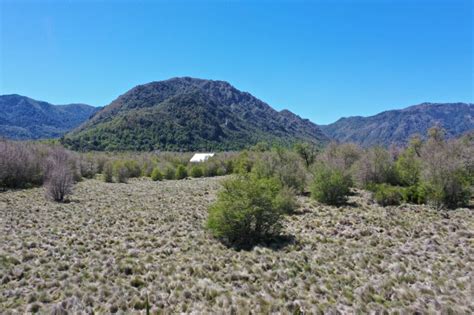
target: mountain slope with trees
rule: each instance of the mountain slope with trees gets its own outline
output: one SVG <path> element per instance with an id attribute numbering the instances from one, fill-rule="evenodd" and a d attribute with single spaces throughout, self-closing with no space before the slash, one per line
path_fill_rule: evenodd
<path id="1" fill-rule="evenodd" d="M 149 83 L 135 87 L 118 98 L 77 129 L 67 134 L 62 140 L 65 145 L 76 150 L 139 150 L 143 151 L 160 150 L 186 151 L 203 150 L 238 150 L 262 141 L 288 144 L 300 141 L 311 142 L 317 145 L 325 143 L 329 140 L 322 132 L 318 126 L 286 110 L 279 112 L 250 94 L 238 90 L 227 82 L 207 80 L 184 77 Z"/>
<path id="2" fill-rule="evenodd" d="M 28 140 L 52 138 L 56 138 L 60 137 L 68 131 L 78 126 L 97 112 L 98 108 L 88 105 L 83 104 L 53 105 L 47 102 L 39 101 L 23 96 L 14 94 L 10 95 L 0 95 L 0 137 L 17 140 Z"/>

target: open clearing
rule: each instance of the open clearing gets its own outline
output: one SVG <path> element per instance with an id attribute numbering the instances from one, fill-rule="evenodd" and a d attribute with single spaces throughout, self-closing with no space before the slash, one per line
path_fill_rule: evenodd
<path id="1" fill-rule="evenodd" d="M 474 225 L 473 210 L 436 211 L 423 206 L 380 207 L 372 203 L 364 191 L 350 198 L 350 205 L 339 208 L 323 206 L 305 197 L 299 198 L 301 204 L 296 214 L 288 217 L 285 222 L 285 233 L 294 237 L 286 244 L 271 244 L 244 251 L 228 248 L 210 236 L 203 227 L 207 216 L 207 207 L 216 197 L 221 178 L 155 182 L 144 179 L 132 180 L 127 184 L 110 184 L 95 180 L 85 180 L 77 185 L 69 203 L 62 204 L 46 201 L 41 188 L 0 193 L 0 311 L 7 314 L 34 311 L 45 313 L 67 311 L 71 313 L 144 312 L 147 294 L 152 313 L 194 312 L 199 313 L 295 313 L 299 310 L 309 313 L 348 313 L 384 310 L 406 312 L 473 313 Z"/>

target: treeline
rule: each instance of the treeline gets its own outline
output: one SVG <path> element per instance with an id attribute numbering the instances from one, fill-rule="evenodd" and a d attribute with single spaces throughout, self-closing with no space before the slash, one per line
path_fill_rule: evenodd
<path id="1" fill-rule="evenodd" d="M 246 178 L 276 180 L 283 189 L 297 194 L 310 191 L 312 197 L 323 203 L 338 205 L 345 203 L 353 188 L 372 190 L 375 200 L 382 205 L 396 205 L 404 202 L 421 204 L 425 203 L 438 207 L 454 208 L 467 205 L 471 197 L 474 173 L 474 146 L 472 137 L 446 141 L 442 129 L 431 128 L 426 142 L 415 136 L 405 149 L 376 147 L 364 149 L 352 144 L 330 144 L 324 150 L 302 142 L 291 149 L 260 143 L 245 151 L 230 153 L 220 153 L 202 163 L 188 163 L 193 153 L 174 153 L 170 152 L 150 153 L 116 153 L 98 152 L 80 153 L 67 150 L 58 145 L 22 142 L 0 141 L 0 189 L 42 186 L 48 187 L 61 184 L 64 195 L 56 194 L 59 200 L 63 200 L 65 195 L 70 192 L 73 184 L 83 178 L 99 178 L 105 181 L 126 183 L 129 178 L 148 177 L 156 181 L 175 179 L 206 177 L 234 174 Z"/>
<path id="2" fill-rule="evenodd" d="M 86 178 L 96 178 L 108 182 L 127 183 L 130 178 L 149 177 L 154 181 L 178 179 L 220 176 L 233 173 L 233 163 L 238 153 L 222 153 L 202 163 L 197 164 L 189 163 L 192 153 L 175 153 L 171 152 L 149 153 L 112 153 L 98 152 L 80 153 L 68 150 L 57 144 L 49 143 L 20 142 L 0 140 L 0 190 L 30 188 L 44 186 L 47 196 L 57 201 L 63 201 L 66 196 L 71 193 L 74 183 Z"/>
<path id="3" fill-rule="evenodd" d="M 376 202 L 382 206 L 397 205 L 403 203 L 428 204 L 437 208 L 454 208 L 468 205 L 473 192 L 474 178 L 474 143 L 472 137 L 446 141 L 442 129 L 431 128 L 426 141 L 422 141 L 420 137 L 414 137 L 406 148 L 389 148 L 375 147 L 363 149 L 353 144 L 331 144 L 322 151 L 307 144 L 297 144 L 292 151 L 279 148 L 268 148 L 261 144 L 240 154 L 236 160 L 234 170 L 238 175 L 225 182 L 216 202 L 210 207 L 207 226 L 215 236 L 233 245 L 246 246 L 273 238 L 280 233 L 282 216 L 291 214 L 296 205 L 295 195 L 309 190 L 312 197 L 320 202 L 332 205 L 343 205 L 355 188 L 363 189 L 371 191 Z"/>

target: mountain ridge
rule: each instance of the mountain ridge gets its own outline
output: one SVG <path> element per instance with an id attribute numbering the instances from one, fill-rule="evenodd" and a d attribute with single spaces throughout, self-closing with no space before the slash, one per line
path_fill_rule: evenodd
<path id="1" fill-rule="evenodd" d="M 17 94 L 8 94 L 4 95 L 0 95 L 0 137 L 16 140 L 33 140 L 53 138 L 58 138 L 70 130 L 78 126 L 96 112 L 100 109 L 86 104 L 76 103 L 61 105 L 56 105 Z"/>
<path id="2" fill-rule="evenodd" d="M 424 138 L 428 129 L 433 126 L 437 125 L 445 129 L 448 138 L 458 137 L 471 130 L 474 129 L 474 104 L 458 102 L 454 103 L 437 103 L 425 102 L 420 104 L 414 105 L 401 109 L 387 110 L 371 116 L 359 116 L 343 117 L 331 124 L 319 126 L 327 136 L 339 142 L 352 142 L 367 147 L 367 146 L 380 145 L 387 146 L 391 144 L 400 145 L 405 145 L 413 135 L 418 134 Z"/>

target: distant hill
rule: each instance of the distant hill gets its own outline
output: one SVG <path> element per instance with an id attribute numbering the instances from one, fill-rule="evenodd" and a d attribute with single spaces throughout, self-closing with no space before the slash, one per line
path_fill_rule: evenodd
<path id="1" fill-rule="evenodd" d="M 402 145 L 406 144 L 412 135 L 417 134 L 425 136 L 429 128 L 435 125 L 443 127 L 446 131 L 448 137 L 458 137 L 469 131 L 474 129 L 474 105 L 463 103 L 449 103 L 445 104 L 433 103 L 425 103 L 400 110 L 394 110 L 386 111 L 370 117 L 362 117 L 358 116 L 346 118 L 342 118 L 330 125 L 320 126 L 323 131 L 331 138 L 341 142 L 353 142 L 365 146 L 382 145 L 386 146 L 392 144 Z"/>
<path id="2" fill-rule="evenodd" d="M 227 82 L 207 80 L 184 77 L 149 83 L 135 87 L 119 97 L 78 128 L 64 136 L 63 144 L 74 149 L 91 150 L 238 150 L 262 141 L 284 143 L 299 141 L 308 141 L 317 144 L 325 143 L 329 140 L 316 125 L 286 110 L 280 112 L 248 93 L 239 91 Z"/>
<path id="3" fill-rule="evenodd" d="M 46 102 L 39 101 L 23 96 L 14 94 L 12 95 L 0 95 L 0 137 L 17 140 L 56 138 L 60 137 L 65 133 L 81 124 L 97 111 L 95 107 L 83 104 L 53 105 Z"/>

